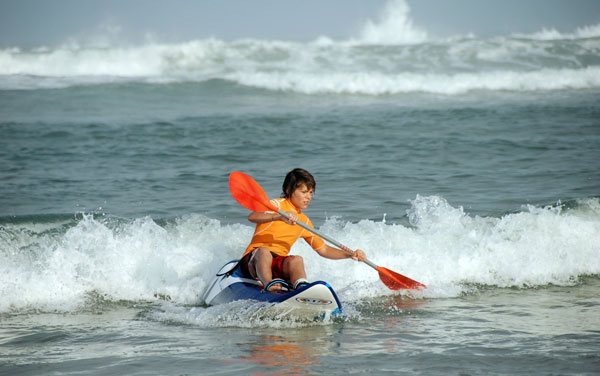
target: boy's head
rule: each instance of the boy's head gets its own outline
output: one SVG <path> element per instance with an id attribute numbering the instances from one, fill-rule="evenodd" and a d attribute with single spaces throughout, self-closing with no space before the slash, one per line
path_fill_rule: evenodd
<path id="1" fill-rule="evenodd" d="M 314 190 L 316 189 L 316 183 L 314 177 L 307 171 L 303 169 L 299 168 L 295 168 L 287 174 L 284 180 L 282 187 L 283 192 L 281 197 L 290 198 L 296 189 L 303 184 L 305 184 L 307 188 Z"/>

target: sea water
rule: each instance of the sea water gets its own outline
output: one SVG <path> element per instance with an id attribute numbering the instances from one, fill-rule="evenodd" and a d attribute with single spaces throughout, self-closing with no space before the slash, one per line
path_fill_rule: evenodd
<path id="1" fill-rule="evenodd" d="M 0 50 L 0 374 L 349 374 L 599 374 L 600 358 L 600 27 L 588 25 L 564 34 L 546 29 L 531 35 L 511 34 L 482 38 L 471 35 L 435 39 L 405 23 L 401 40 L 391 29 L 392 16 L 379 24 L 369 23 L 357 37 L 342 41 L 323 37 L 310 42 L 245 39 L 231 41 L 204 39 L 181 43 L 91 46 L 72 44 L 27 50 L 16 48 Z M 362 248 L 373 262 L 428 285 L 423 291 L 396 292 L 386 289 L 375 271 L 360 262 L 323 260 L 300 240 L 291 251 L 304 257 L 309 279 L 328 281 L 339 294 L 345 315 L 321 323 L 262 317 L 247 303 L 207 307 L 201 298 L 212 276 L 225 262 L 239 257 L 253 234 L 247 211 L 233 200 L 228 189 L 228 173 L 239 169 L 253 176 L 271 197 L 279 197 L 284 175 L 295 166 L 308 169 L 317 179 L 316 196 L 306 212 L 318 229 L 352 248 Z"/>

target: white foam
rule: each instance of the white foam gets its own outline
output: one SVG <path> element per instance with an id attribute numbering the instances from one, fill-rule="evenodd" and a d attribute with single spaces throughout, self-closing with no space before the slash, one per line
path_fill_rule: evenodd
<path id="1" fill-rule="evenodd" d="M 540 91 L 570 89 L 584 89 L 600 87 L 600 65 L 581 69 L 544 69 L 526 72 L 510 71 L 493 71 L 449 74 L 435 73 L 408 73 L 386 74 L 375 72 L 304 73 L 286 72 L 230 74 L 228 78 L 243 85 L 258 87 L 271 90 L 292 91 L 307 94 L 360 94 L 373 95 L 419 93 L 429 93 L 449 95 L 456 95 L 478 90 L 501 91 Z"/>
<path id="2" fill-rule="evenodd" d="M 336 94 L 391 95 L 411 93 L 458 95 L 473 91 L 538 91 L 600 88 L 600 63 L 596 57 L 600 49 L 600 24 L 580 28 L 571 33 L 561 33 L 551 28 L 531 35 L 499 36 L 483 40 L 473 36 L 440 40 L 429 40 L 426 32 L 414 26 L 410 17 L 410 9 L 404 0 L 387 2 L 378 21 L 367 21 L 357 37 L 346 40 L 334 40 L 325 36 L 308 43 L 286 41 L 249 39 L 226 41 L 213 38 L 176 43 L 159 43 L 150 37 L 140 45 L 123 45 L 118 42 L 119 27 L 112 25 L 106 26 L 106 38 L 88 37 L 82 42 L 71 40 L 57 48 L 41 47 L 28 51 L 12 48 L 0 50 L 0 89 L 39 89 L 126 82 L 170 83 L 175 82 L 202 82 L 216 79 L 256 88 L 307 94 Z M 549 48 L 548 41 L 559 40 L 561 48 Z"/>
<path id="3" fill-rule="evenodd" d="M 358 38 L 353 42 L 361 44 L 395 45 L 400 44 L 418 44 L 427 41 L 427 32 L 414 26 L 410 16 L 410 8 L 405 0 L 390 0 L 385 5 L 378 21 L 368 20 L 364 25 Z"/>
<path id="4" fill-rule="evenodd" d="M 159 43 L 151 35 L 140 44 L 128 45 L 120 42 L 120 28 L 113 24 L 102 25 L 97 33 L 74 37 L 58 47 L 41 47 L 26 51 L 16 48 L 0 49 L 0 89 L 40 89 L 127 82 L 162 83 L 185 82 L 201 82 L 217 79 L 262 89 L 310 94 L 396 95 L 417 92 L 450 95 L 458 95 L 473 91 L 538 91 L 600 88 L 599 80 L 600 24 L 582 27 L 570 33 L 562 33 L 552 28 L 528 35 L 518 34 L 482 39 L 472 35 L 439 40 L 429 38 L 426 32 L 413 25 L 409 7 L 404 0 L 387 1 L 377 21 L 367 20 L 356 37 L 337 41 L 325 36 L 308 43 L 272 40 L 247 39 L 227 41 L 212 38 L 176 43 Z M 557 41 L 561 46 L 549 45 L 548 41 Z"/>
<path id="5" fill-rule="evenodd" d="M 287 312 L 272 311 L 272 304 L 261 302 L 251 302 L 237 301 L 227 304 L 209 307 L 195 307 L 191 308 L 169 303 L 163 303 L 160 310 L 155 310 L 147 314 L 150 319 L 165 322 L 172 322 L 205 327 L 223 327 L 266 328 L 298 328 L 310 326 L 322 326 L 329 325 L 336 318 L 328 317 L 318 320 L 296 317 Z"/>
<path id="6" fill-rule="evenodd" d="M 252 228 L 246 224 L 222 225 L 216 220 L 192 214 L 165 226 L 159 226 L 150 218 L 122 221 L 85 217 L 66 230 L 60 221 L 54 229 L 34 224 L 7 224 L 0 228 L 1 251 L 0 256 L 0 312 L 36 310 L 51 311 L 70 311 L 84 309 L 91 296 L 99 296 L 106 300 L 151 301 L 168 298 L 177 304 L 198 304 L 209 281 L 223 263 L 239 257 L 251 236 Z M 364 249 L 373 262 L 426 284 L 428 289 L 410 296 L 440 297 L 455 296 L 471 291 L 480 285 L 506 287 L 544 286 L 548 284 L 571 285 L 583 275 L 600 275 L 600 203 L 598 199 L 582 200 L 575 209 L 525 207 L 523 211 L 498 218 L 473 217 L 437 196 L 425 197 L 418 196 L 412 203 L 409 215 L 412 227 L 378 221 L 364 220 L 354 223 L 342 222 L 335 218 L 328 219 L 320 229 L 349 247 Z M 350 303 L 364 298 L 395 294 L 381 283 L 377 272 L 366 265 L 349 260 L 332 261 L 321 258 L 300 240 L 291 251 L 304 257 L 309 279 L 329 281 L 344 302 Z"/>
<path id="7" fill-rule="evenodd" d="M 536 32 L 532 34 L 522 34 L 518 33 L 513 35 L 519 38 L 523 38 L 546 41 L 559 40 L 563 40 L 568 39 L 568 40 L 592 38 L 600 38 L 600 23 L 595 25 L 589 25 L 577 28 L 574 32 L 561 33 L 554 28 L 545 29 L 545 28 L 540 31 Z"/>
<path id="8" fill-rule="evenodd" d="M 428 285 L 425 296 L 453 296 L 470 291 L 473 285 L 487 285 L 503 287 L 543 286 L 548 284 L 571 285 L 579 276 L 600 274 L 600 207 L 597 199 L 582 202 L 579 210 L 564 210 L 560 207 L 539 208 L 528 206 L 521 212 L 498 218 L 471 217 L 460 208 L 454 208 L 441 197 L 418 197 L 413 201 L 409 216 L 414 228 L 371 221 L 362 221 L 355 224 L 341 223 L 332 218 L 321 229 L 348 246 L 366 250 L 371 261 Z M 328 280 L 346 301 L 391 293 L 378 279 L 377 273 L 363 264 L 347 262 L 324 262 L 299 243 L 312 273 L 309 277 Z"/>
<path id="9" fill-rule="evenodd" d="M 238 239 L 248 238 L 250 229 L 237 226 L 223 227 L 217 221 L 198 216 L 185 217 L 172 226 L 162 227 L 149 218 L 142 218 L 129 223 L 114 223 L 102 221 L 87 216 L 60 236 L 34 233 L 29 225 L 8 225 L 3 230 L 11 240 L 2 246 L 1 278 L 2 300 L 0 304 L 0 312 L 25 309 L 68 311 L 82 308 L 91 292 L 112 300 L 155 300 L 157 296 L 168 297 L 178 302 L 192 304 L 198 301 L 210 274 L 209 270 L 216 270 L 224 259 L 236 257 L 238 252 L 231 252 L 244 247 L 223 234 L 238 233 Z"/>
<path id="10" fill-rule="evenodd" d="M 157 83 L 182 82 L 201 82 L 213 79 L 220 79 L 255 88 L 311 94 L 340 94 L 389 95 L 420 92 L 450 95 L 457 95 L 476 90 L 499 91 L 537 91 L 600 88 L 599 65 L 586 65 L 573 55 L 552 55 L 542 46 L 516 40 L 507 40 L 501 43 L 477 40 L 461 40 L 438 46 L 431 52 L 429 47 L 380 47 L 374 50 L 367 46 L 352 46 L 335 42 L 327 47 L 322 40 L 307 44 L 271 41 L 247 41 L 227 42 L 211 39 L 171 45 L 156 44 L 123 48 L 89 49 L 65 49 L 31 52 L 9 49 L 0 51 L 0 89 L 28 89 L 61 88 L 77 85 L 89 85 L 129 81 Z M 592 54 L 599 46 L 580 46 Z"/>

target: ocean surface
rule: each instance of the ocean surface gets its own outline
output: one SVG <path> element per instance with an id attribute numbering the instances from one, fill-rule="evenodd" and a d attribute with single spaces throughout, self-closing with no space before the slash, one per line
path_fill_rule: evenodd
<path id="1" fill-rule="evenodd" d="M 348 40 L 319 39 L 310 41 L 200 39 L 168 44 L 161 43 L 88 45 L 75 43 L 26 50 L 15 47 L 0 51 L 0 375 L 394 374 L 422 375 L 559 374 L 599 375 L 600 364 L 600 25 L 582 27 L 566 34 L 549 29 L 526 35 L 514 33 L 483 38 L 472 35 L 435 38 L 404 24 L 404 39 L 394 39 L 387 23 L 366 25 L 362 33 Z M 279 197 L 284 175 L 295 166 L 307 169 L 317 178 L 316 196 L 306 212 L 317 228 L 350 247 L 364 249 L 371 261 L 428 285 L 423 292 L 390 292 L 371 268 L 358 262 L 323 260 L 300 240 L 291 251 L 304 257 L 309 279 L 328 281 L 339 294 L 345 315 L 319 323 L 261 316 L 242 303 L 208 308 L 200 297 L 219 266 L 242 255 L 254 229 L 247 220 L 248 211 L 234 201 L 228 190 L 228 174 L 239 169 L 255 178 L 271 197 Z"/>

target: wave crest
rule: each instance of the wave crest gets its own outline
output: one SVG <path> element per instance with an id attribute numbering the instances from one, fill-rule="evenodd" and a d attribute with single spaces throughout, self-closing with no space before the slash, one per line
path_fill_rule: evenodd
<path id="1" fill-rule="evenodd" d="M 376 44 L 383 45 L 406 44 L 417 44 L 427 41 L 427 34 L 425 31 L 415 27 L 410 16 L 410 9 L 405 0 L 393 0 L 387 2 L 380 16 L 380 19 L 376 22 L 369 20 L 365 23 L 356 42 L 363 44 Z"/>
<path id="2" fill-rule="evenodd" d="M 532 34 L 514 34 L 515 37 L 544 41 L 561 40 L 572 40 L 583 39 L 600 38 L 600 23 L 595 25 L 590 25 L 577 28 L 574 32 L 568 33 L 562 33 L 553 28 L 547 29 L 542 29 L 542 30 Z"/>
<path id="3" fill-rule="evenodd" d="M 252 228 L 245 225 L 222 225 L 218 221 L 198 215 L 187 216 L 168 223 L 159 224 L 147 217 L 130 220 L 119 220 L 86 215 L 73 221 L 3 223 L 0 231 L 0 312 L 37 310 L 48 311 L 74 311 L 86 308 L 90 296 L 98 296 L 107 301 L 152 301 L 165 298 L 179 304 L 201 304 L 200 297 L 216 270 L 224 263 L 238 257 L 251 237 Z M 600 242 L 600 201 L 596 198 L 553 207 L 526 207 L 521 211 L 498 218 L 469 216 L 462 208 L 452 207 L 444 198 L 436 196 L 416 196 L 408 213 L 412 227 L 367 220 L 348 224 L 333 218 L 327 220 L 320 230 L 352 248 L 363 248 L 374 262 L 428 285 L 426 297 L 456 296 L 470 290 L 473 284 L 506 287 L 517 286 L 572 285 L 583 275 L 600 275 L 600 260 L 597 256 Z M 345 261 L 323 261 L 305 242 L 297 242 L 291 251 L 304 257 L 310 279 L 325 280 L 334 285 L 344 302 L 391 293 L 379 280 L 376 272 L 362 264 Z"/>
<path id="4" fill-rule="evenodd" d="M 79 85 L 109 84 L 122 82 L 163 83 L 223 80 L 255 88 L 306 94 L 347 94 L 380 95 L 418 92 L 455 95 L 475 90 L 504 91 L 526 91 L 588 89 L 600 87 L 598 76 L 600 64 L 600 25 L 581 28 L 570 34 L 562 34 L 554 30 L 545 30 L 532 35 L 516 35 L 486 39 L 473 36 L 443 40 L 430 40 L 426 32 L 413 26 L 408 5 L 403 0 L 389 1 L 377 22 L 367 21 L 357 38 L 339 41 L 324 37 L 305 43 L 286 41 L 249 39 L 226 41 L 213 38 L 168 44 L 148 40 L 142 45 L 124 46 L 96 43 L 91 46 L 72 42 L 55 49 L 43 48 L 27 51 L 16 48 L 0 50 L 0 90 L 62 88 Z"/>

